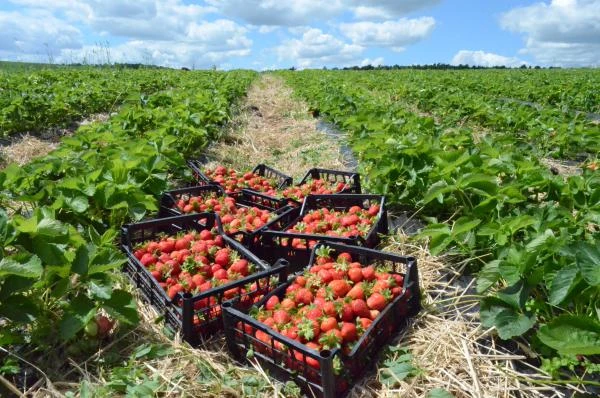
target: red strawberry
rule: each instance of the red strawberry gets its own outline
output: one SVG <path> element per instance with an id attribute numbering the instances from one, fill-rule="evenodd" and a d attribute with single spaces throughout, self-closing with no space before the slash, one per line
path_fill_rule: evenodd
<path id="1" fill-rule="evenodd" d="M 332 291 L 334 295 L 335 298 L 343 297 L 351 290 L 350 285 L 344 280 L 332 280 L 328 285 L 328 286 Z"/>
<path id="2" fill-rule="evenodd" d="M 356 325 L 353 323 L 348 322 L 344 322 L 342 325 L 341 329 L 341 333 L 344 343 L 348 343 L 357 340 L 358 336 Z"/>
<path id="3" fill-rule="evenodd" d="M 265 305 L 265 308 L 270 311 L 271 311 L 275 309 L 278 304 L 279 306 L 280 301 L 279 297 L 274 295 L 275 296 L 271 296 L 267 301 Z"/>
<path id="4" fill-rule="evenodd" d="M 385 297 L 380 293 L 373 293 L 367 300 L 367 305 L 370 309 L 380 311 L 384 309 L 387 304 L 387 301 Z"/>
<path id="5" fill-rule="evenodd" d="M 351 307 L 353 312 L 356 317 L 362 317 L 369 318 L 370 316 L 370 312 L 369 308 L 367 304 L 364 300 L 360 299 L 356 299 L 351 302 Z"/>

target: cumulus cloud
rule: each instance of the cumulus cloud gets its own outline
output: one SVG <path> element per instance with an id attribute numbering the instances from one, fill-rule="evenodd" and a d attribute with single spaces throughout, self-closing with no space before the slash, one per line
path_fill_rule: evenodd
<path id="1" fill-rule="evenodd" d="M 148 63 L 174 67 L 187 66 L 193 66 L 197 68 L 206 68 L 214 65 L 221 66 L 232 58 L 249 56 L 253 42 L 245 36 L 247 29 L 229 20 L 222 20 L 209 22 L 193 23 L 188 26 L 185 35 L 176 40 L 171 41 L 163 40 L 131 40 L 109 49 L 111 62 L 131 62 Z M 58 61 L 71 62 L 75 60 L 84 59 L 89 63 L 105 62 L 106 53 L 97 54 L 98 48 L 91 46 L 86 46 L 77 51 L 63 51 Z"/>
<path id="2" fill-rule="evenodd" d="M 319 0 L 300 0 L 288 1 L 266 0 L 207 0 L 207 3 L 215 7 L 222 13 L 227 16 L 241 19 L 254 25 L 281 26 L 296 26 L 310 23 L 317 19 L 326 19 L 334 17 L 343 11 L 343 0 L 329 0 L 324 2 Z"/>
<path id="3" fill-rule="evenodd" d="M 354 15 L 358 19 L 389 19 L 396 18 L 414 11 L 430 7 L 436 5 L 442 1 L 440 0 L 405 0 L 401 1 L 397 0 L 351 0 L 349 2 Z"/>
<path id="4" fill-rule="evenodd" d="M 359 20 L 372 19 L 394 19 L 411 12 L 438 4 L 442 0 L 330 0 L 326 1 L 318 0 L 303 0 L 287 1 L 265 0 L 207 0 L 208 4 L 215 7 L 226 16 L 241 19 L 254 25 L 296 26 L 311 23 L 317 20 L 328 20 L 349 11 Z"/>
<path id="5" fill-rule="evenodd" d="M 0 12 L 0 57 L 5 58 L 13 58 L 25 61 L 47 61 L 65 49 L 80 49 L 83 45 L 83 39 L 80 30 L 73 26 L 65 23 L 48 12 L 39 10 L 25 13 L 19 12 Z"/>
<path id="6" fill-rule="evenodd" d="M 248 56 L 253 43 L 247 36 L 249 29 L 230 20 L 223 18 L 208 22 L 204 17 L 216 10 L 211 7 L 185 3 L 181 0 L 139 0 L 134 3 L 115 0 L 55 0 L 51 2 L 43 2 L 32 0 L 10 0 L 14 3 L 35 8 L 28 8 L 47 17 L 31 21 L 17 18 L 17 22 L 12 24 L 2 23 L 3 15 L 8 20 L 15 20 L 13 16 L 0 11 L 0 37 L 20 36 L 24 38 L 17 48 L 5 49 L 5 57 L 14 59 L 17 51 L 28 51 L 21 49 L 28 43 L 52 42 L 59 54 L 54 58 L 58 62 L 106 62 L 110 51 L 110 60 L 116 62 L 147 62 L 168 66 L 195 65 L 199 67 L 218 65 L 235 57 Z M 81 31 L 65 23 L 65 19 L 87 27 L 104 37 L 119 36 L 128 41 L 110 49 L 103 49 L 89 43 L 83 45 Z M 16 31 L 19 26 L 21 30 L 13 34 L 4 30 Z"/>
<path id="7" fill-rule="evenodd" d="M 376 57 L 378 58 L 371 59 L 367 58 L 363 59 L 360 63 L 360 66 L 366 66 L 370 65 L 375 66 L 379 66 L 384 64 L 384 58 L 382 57 Z"/>
<path id="8" fill-rule="evenodd" d="M 451 62 L 452 65 L 465 65 L 489 67 L 501 66 L 514 67 L 518 67 L 527 63 L 514 57 L 508 57 L 493 53 L 481 51 L 461 50 L 455 54 Z"/>
<path id="9" fill-rule="evenodd" d="M 360 55 L 364 49 L 362 46 L 346 43 L 331 35 L 324 33 L 319 29 L 312 28 L 305 31 L 300 39 L 292 39 L 286 41 L 276 48 L 279 59 L 290 61 L 296 66 L 300 68 L 307 68 L 329 66 L 337 66 L 354 65 L 360 62 Z"/>
<path id="10" fill-rule="evenodd" d="M 549 3 L 542 2 L 525 7 L 514 8 L 501 16 L 500 23 L 503 28 L 510 31 L 523 34 L 525 39 L 525 47 L 522 52 L 531 55 L 538 61 L 545 64 L 568 66 L 600 65 L 600 0 L 554 0 Z"/>
<path id="11" fill-rule="evenodd" d="M 428 37 L 435 27 L 435 20 L 431 17 L 421 17 L 423 18 L 409 19 L 403 18 L 396 21 L 387 21 L 379 23 L 373 22 L 362 22 L 341 24 L 340 29 L 343 34 L 349 38 L 356 44 L 362 46 L 385 47 L 393 49 L 395 51 L 403 51 L 405 46 L 416 43 Z"/>
<path id="12" fill-rule="evenodd" d="M 132 40 L 110 49 L 111 59 L 115 62 L 134 62 L 156 64 L 167 66 L 176 67 L 185 66 L 199 68 L 208 68 L 214 66 L 224 67 L 231 58 L 248 56 L 250 53 L 250 48 L 219 48 L 209 43 L 191 43 L 139 40 Z M 94 49 L 87 48 L 82 49 L 88 53 Z"/>

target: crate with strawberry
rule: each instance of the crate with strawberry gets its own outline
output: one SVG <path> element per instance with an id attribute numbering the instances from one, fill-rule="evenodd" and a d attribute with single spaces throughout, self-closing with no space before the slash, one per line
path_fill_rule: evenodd
<path id="1" fill-rule="evenodd" d="M 241 361 L 254 357 L 265 367 L 285 381 L 292 379 L 310 395 L 326 397 L 343 396 L 376 360 L 381 348 L 395 336 L 420 309 L 419 275 L 415 258 L 353 246 L 331 243 L 320 243 L 312 250 L 309 264 L 305 270 L 274 290 L 249 310 L 241 310 L 230 303 L 223 307 L 227 345 L 234 357 Z"/>
<path id="2" fill-rule="evenodd" d="M 245 190 L 229 195 L 225 194 L 223 188 L 215 185 L 203 185 L 205 186 L 188 187 L 166 192 L 162 195 L 159 217 L 170 216 L 202 212 L 213 212 L 218 215 L 224 232 L 229 236 L 247 245 L 251 242 L 261 228 L 276 228 L 275 220 L 291 208 L 284 206 L 279 206 L 281 202 L 264 195 L 258 204 L 255 196 L 262 196 L 262 194 L 255 193 Z"/>
<path id="3" fill-rule="evenodd" d="M 281 196 L 287 199 L 289 203 L 296 206 L 300 206 L 305 197 L 312 194 L 329 194 L 350 193 L 361 194 L 360 176 L 358 173 L 320 168 L 314 168 L 309 170 L 299 183 L 281 190 Z"/>
<path id="4" fill-rule="evenodd" d="M 271 262 L 279 258 L 283 258 L 290 261 L 293 271 L 298 266 L 303 267 L 308 261 L 312 249 L 319 241 L 328 241 L 372 248 L 379 244 L 381 234 L 387 234 L 388 230 L 387 214 L 384 196 L 360 194 L 336 194 L 332 195 L 310 195 L 306 197 L 301 208 L 295 208 L 284 214 L 273 223 L 277 228 L 264 229 L 260 231 L 255 242 L 251 248 L 259 257 Z"/>
<path id="5" fill-rule="evenodd" d="M 237 170 L 223 166 L 217 166 L 213 168 L 205 168 L 203 164 L 197 160 L 189 160 L 188 165 L 192 170 L 192 174 L 199 185 L 204 185 L 215 184 L 221 186 L 227 194 L 235 193 L 245 189 L 251 189 L 258 192 L 261 192 L 271 197 L 276 198 L 278 189 L 283 189 L 293 184 L 293 178 L 277 170 L 263 164 L 259 164 L 251 171 L 241 172 Z"/>
<path id="6" fill-rule="evenodd" d="M 224 234 L 214 213 L 200 213 L 172 217 L 126 225 L 122 229 L 122 248 L 128 258 L 125 268 L 126 274 L 139 289 L 143 297 L 153 305 L 165 319 L 166 324 L 176 332 L 180 332 L 185 340 L 193 344 L 197 343 L 201 337 L 212 334 L 222 328 L 221 304 L 228 300 L 236 299 L 240 306 L 248 307 L 287 278 L 287 263 L 281 260 L 271 267 L 235 241 Z"/>

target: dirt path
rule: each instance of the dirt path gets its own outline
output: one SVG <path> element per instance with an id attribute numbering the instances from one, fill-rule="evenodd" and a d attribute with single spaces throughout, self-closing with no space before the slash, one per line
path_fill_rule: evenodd
<path id="1" fill-rule="evenodd" d="M 347 169 L 339 147 L 324 134 L 317 129 L 317 120 L 312 117 L 308 109 L 308 105 L 294 98 L 293 91 L 283 83 L 281 79 L 272 75 L 263 75 L 250 89 L 238 115 L 229 127 L 224 139 L 210 148 L 206 156 L 216 163 L 226 164 L 243 171 L 263 162 L 298 179 L 309 169 L 313 167 L 331 168 L 341 170 Z"/>

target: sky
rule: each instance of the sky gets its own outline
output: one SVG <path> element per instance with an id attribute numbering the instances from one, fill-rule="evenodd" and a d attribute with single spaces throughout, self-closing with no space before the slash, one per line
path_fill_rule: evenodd
<path id="1" fill-rule="evenodd" d="M 327 68 L 357 65 L 406 65 L 441 63 L 517 67 L 523 64 L 530 65 L 572 67 L 600 66 L 600 0 L 363 0 L 134 0 L 0 0 L 0 60 L 64 63 L 105 63 L 124 62 L 152 64 L 173 67 L 234 69 Z"/>

